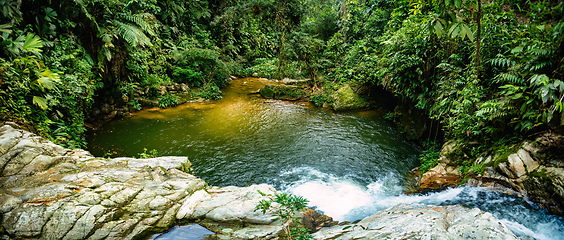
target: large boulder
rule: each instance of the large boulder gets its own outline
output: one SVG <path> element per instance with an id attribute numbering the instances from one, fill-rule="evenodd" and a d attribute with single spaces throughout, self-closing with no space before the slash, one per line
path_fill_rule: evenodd
<path id="1" fill-rule="evenodd" d="M 65 149 L 34 134 L 6 125 L 0 128 L 0 160 L 2 167 L 2 174 L 0 178 L 0 235 L 5 239 L 37 238 L 44 239 L 133 239 L 153 231 L 163 231 L 176 224 L 176 213 L 185 199 L 198 190 L 208 188 L 204 181 L 176 168 L 188 169 L 190 164 L 186 157 L 164 157 L 149 159 L 120 158 L 116 159 L 96 158 L 86 151 Z"/>
<path id="2" fill-rule="evenodd" d="M 108 159 L 95 157 L 86 151 L 65 149 L 34 134 L 6 125 L 0 128 L 0 162 L 2 169 L 0 180 L 0 236 L 4 239 L 138 239 L 152 232 L 160 232 L 168 229 L 180 221 L 201 221 L 201 224 L 215 231 L 223 238 L 253 239 L 262 238 L 269 239 L 279 236 L 283 231 L 282 223 L 275 221 L 273 213 L 254 211 L 258 202 L 267 198 L 260 193 L 271 195 L 278 193 L 270 185 L 254 185 L 247 187 L 210 187 L 201 179 L 189 174 L 191 165 L 187 157 L 162 157 L 145 159 L 125 158 Z"/>
<path id="3" fill-rule="evenodd" d="M 502 222 L 491 214 L 480 210 L 476 208 L 472 209 L 466 208 L 459 205 L 445 206 L 429 206 L 418 204 L 402 204 L 381 211 L 373 215 L 366 218 L 355 224 L 339 225 L 323 229 L 314 234 L 314 239 L 333 239 L 338 240 L 343 239 L 485 239 L 506 239 L 504 240 L 519 239 Z"/>
<path id="4" fill-rule="evenodd" d="M 345 85 L 337 90 L 331 95 L 332 101 L 332 106 L 335 111 L 339 111 L 354 110 L 368 108 L 370 104 L 366 100 L 354 92 L 350 85 Z"/>

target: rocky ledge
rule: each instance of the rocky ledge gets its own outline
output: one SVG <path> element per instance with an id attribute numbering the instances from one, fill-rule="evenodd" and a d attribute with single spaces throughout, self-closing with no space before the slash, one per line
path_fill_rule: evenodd
<path id="1" fill-rule="evenodd" d="M 0 165 L 2 172 L 0 179 L 0 239 L 135 239 L 142 238 L 153 232 L 160 232 L 182 222 L 196 222 L 217 233 L 216 237 L 220 239 L 278 239 L 283 235 L 282 223 L 275 220 L 273 213 L 254 212 L 256 204 L 266 197 L 258 193 L 277 194 L 276 190 L 269 185 L 255 185 L 248 187 L 212 187 L 190 173 L 190 163 L 186 157 L 163 157 L 147 159 L 121 158 L 108 159 L 95 157 L 86 151 L 65 149 L 33 134 L 5 124 L 0 130 Z M 513 239 L 517 238 L 501 222 L 489 214 L 476 209 L 469 209 L 459 206 L 438 207 L 415 205 L 402 205 L 382 211 L 355 224 L 320 228 L 332 224 L 330 217 L 322 221 L 311 220 L 309 227 L 313 230 L 322 229 L 314 235 L 318 239 L 361 239 L 372 238 L 395 239 L 416 239 L 428 237 L 434 239 L 453 239 L 471 236 L 475 239 Z"/>
<path id="2" fill-rule="evenodd" d="M 465 186 L 473 186 L 486 187 L 506 193 L 515 194 L 532 201 L 549 210 L 551 214 L 564 215 L 564 135 L 553 132 L 548 132 L 539 135 L 532 140 L 527 140 L 514 146 L 511 150 L 501 154 L 486 153 L 474 161 L 474 168 L 482 170 L 465 176 L 461 174 L 459 161 L 454 153 L 458 144 L 454 141 L 446 142 L 441 151 L 438 165 L 422 175 L 417 192 L 424 192 L 443 189 L 447 187 L 460 185 L 462 180 L 466 177 Z"/>

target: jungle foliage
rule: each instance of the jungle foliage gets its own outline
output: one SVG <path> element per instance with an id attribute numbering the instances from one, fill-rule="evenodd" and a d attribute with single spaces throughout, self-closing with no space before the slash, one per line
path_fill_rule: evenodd
<path id="1" fill-rule="evenodd" d="M 93 106 L 107 95 L 131 97 L 136 88 L 150 88 L 162 106 L 176 105 L 173 96 L 159 96 L 157 89 L 163 82 L 182 82 L 193 88 L 201 88 L 200 97 L 218 99 L 229 75 L 249 76 L 255 73 L 267 78 L 311 78 L 323 91 L 316 94 L 311 100 L 320 107 L 334 89 L 347 83 L 360 93 L 369 95 L 374 86 L 390 91 L 399 99 L 425 111 L 429 117 L 442 126 L 446 137 L 469 143 L 493 143 L 505 136 L 521 136 L 561 126 L 564 91 L 564 44 L 563 2 L 556 0 L 504 0 L 500 1 L 462 0 L 279 0 L 178 1 L 135 0 L 127 1 L 95 0 L 30 1 L 3 0 L 0 17 L 0 118 L 19 122 L 59 143 L 72 147 L 84 147 L 84 124 Z M 134 107 L 138 102 L 129 102 Z"/>

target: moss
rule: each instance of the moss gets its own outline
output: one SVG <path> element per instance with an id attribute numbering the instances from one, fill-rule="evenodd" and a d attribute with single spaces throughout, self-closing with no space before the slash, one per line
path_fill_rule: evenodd
<path id="1" fill-rule="evenodd" d="M 527 176 L 531 178 L 536 178 L 545 180 L 550 181 L 549 172 L 544 168 L 539 169 L 527 173 Z"/>
<path id="2" fill-rule="evenodd" d="M 302 97 L 307 95 L 306 91 L 301 88 L 297 86 L 289 85 L 282 85 L 266 84 L 264 87 L 259 90 L 260 94 L 264 97 L 268 98 L 272 98 L 286 100 L 296 100 Z"/>
<path id="3" fill-rule="evenodd" d="M 354 92 L 350 85 L 345 85 L 337 90 L 332 96 L 333 100 L 333 104 L 332 105 L 334 110 L 337 111 L 352 110 L 365 108 L 369 107 L 369 103 L 363 98 Z"/>

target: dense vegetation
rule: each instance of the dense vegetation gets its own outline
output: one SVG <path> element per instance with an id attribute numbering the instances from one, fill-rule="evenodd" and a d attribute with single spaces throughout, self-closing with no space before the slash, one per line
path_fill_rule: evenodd
<path id="1" fill-rule="evenodd" d="M 479 143 L 483 146 L 504 144 L 510 139 L 561 126 L 564 91 L 564 27 L 562 1 L 532 0 L 473 1 L 463 0 L 328 0 L 230 0 L 224 1 L 88 0 L 36 1 L 3 0 L 1 4 L 0 27 L 2 42 L 0 48 L 0 118 L 18 122 L 55 141 L 70 147 L 84 147 L 84 125 L 93 106 L 108 95 L 121 96 L 127 104 L 136 105 L 131 100 L 135 89 L 148 89 L 164 106 L 175 105 L 171 96 L 160 96 L 156 89 L 164 82 L 180 82 L 201 90 L 197 94 L 205 98 L 218 99 L 229 75 L 248 76 L 254 73 L 270 78 L 313 78 L 318 91 L 311 99 L 317 106 L 329 100 L 328 96 L 342 85 L 349 84 L 361 95 L 376 87 L 391 92 L 401 101 L 421 110 L 437 125 L 442 126 L 445 136 L 469 145 Z M 477 152 L 468 147 L 467 156 Z"/>

